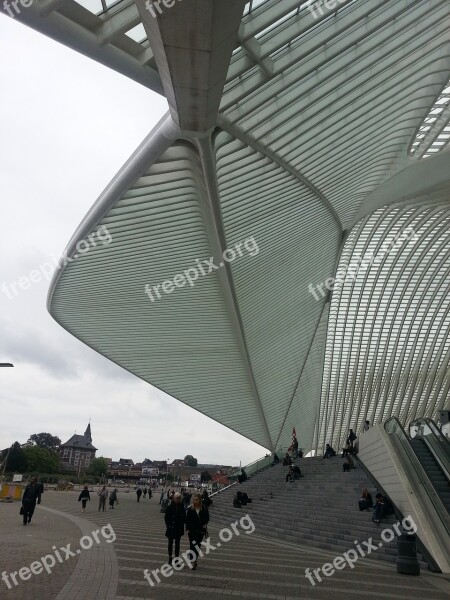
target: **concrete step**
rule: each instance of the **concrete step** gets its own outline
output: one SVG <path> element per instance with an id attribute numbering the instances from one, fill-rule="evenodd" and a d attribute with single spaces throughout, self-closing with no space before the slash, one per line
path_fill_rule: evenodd
<path id="1" fill-rule="evenodd" d="M 374 499 L 377 488 L 355 461 L 356 468 L 348 473 L 342 471 L 342 460 L 338 458 L 327 460 L 318 457 L 311 459 L 299 459 L 295 461 L 304 475 L 301 479 L 286 483 L 285 478 L 288 468 L 281 465 L 268 468 L 245 482 L 213 497 L 214 503 L 210 510 L 215 523 L 225 527 L 248 513 L 255 524 L 257 531 L 265 536 L 301 545 L 343 552 L 355 548 L 355 540 L 359 543 L 370 540 L 379 547 L 368 556 L 375 560 L 395 562 L 397 554 L 397 536 L 391 525 L 397 522 L 393 515 L 385 518 L 379 527 L 371 521 L 372 512 L 359 511 L 358 503 L 362 488 L 367 488 Z M 236 510 L 233 506 L 233 497 L 238 490 L 246 492 L 253 502 Z M 394 536 L 391 542 L 384 542 L 380 536 L 385 529 L 393 530 Z M 422 568 L 427 569 L 426 565 L 422 562 Z"/>

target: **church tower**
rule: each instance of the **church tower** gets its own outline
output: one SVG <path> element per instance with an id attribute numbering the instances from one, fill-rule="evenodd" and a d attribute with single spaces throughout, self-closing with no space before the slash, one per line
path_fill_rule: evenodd
<path id="1" fill-rule="evenodd" d="M 90 423 L 89 423 L 86 430 L 84 434 L 84 436 L 89 443 L 93 443 L 92 442 L 91 428 Z"/>

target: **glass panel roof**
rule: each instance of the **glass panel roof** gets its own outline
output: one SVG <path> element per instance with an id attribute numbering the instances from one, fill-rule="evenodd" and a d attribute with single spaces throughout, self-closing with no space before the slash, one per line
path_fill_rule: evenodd
<path id="1" fill-rule="evenodd" d="M 345 245 L 337 271 L 330 311 L 321 405 L 319 448 L 332 441 L 332 446 L 341 448 L 349 427 L 359 431 L 366 418 L 372 423 L 385 421 L 389 416 L 396 415 L 405 423 L 415 415 L 433 417 L 446 402 L 445 381 L 449 379 L 450 339 L 450 209 L 443 193 L 411 205 L 407 203 L 381 208 L 359 223 L 352 231 Z"/>

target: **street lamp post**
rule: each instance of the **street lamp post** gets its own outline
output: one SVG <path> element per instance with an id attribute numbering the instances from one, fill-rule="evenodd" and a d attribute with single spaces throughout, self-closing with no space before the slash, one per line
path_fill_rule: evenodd
<path id="1" fill-rule="evenodd" d="M 2 472 L 0 478 L 0 491 L 2 488 L 3 480 L 7 462 L 8 460 L 9 455 L 12 445 L 8 450 L 4 462 L 2 466 Z M 3 367 L 12 367 L 15 366 L 11 363 L 0 363 L 0 368 Z"/>
<path id="2" fill-rule="evenodd" d="M 14 447 L 14 444 L 10 446 L 7 453 L 2 466 L 2 472 L 0 478 L 0 490 L 1 492 L 2 488 L 4 476 L 5 471 L 11 449 L 12 448 Z"/>

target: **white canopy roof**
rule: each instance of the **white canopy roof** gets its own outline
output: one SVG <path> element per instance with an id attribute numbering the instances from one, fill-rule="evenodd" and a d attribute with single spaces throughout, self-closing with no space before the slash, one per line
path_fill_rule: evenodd
<path id="1" fill-rule="evenodd" d="M 205 414 L 270 449 L 289 443 L 293 425 L 305 450 L 331 442 L 339 445 L 348 426 L 358 429 L 365 417 L 377 421 L 395 413 L 404 420 L 416 415 L 431 415 L 445 404 L 449 386 L 449 253 L 448 232 L 450 180 L 449 146 L 450 6 L 447 0 L 363 0 L 302 3 L 295 1 L 191 0 L 160 3 L 154 15 L 143 1 L 101 2 L 93 13 L 72 0 L 41 0 L 17 15 L 22 21 L 168 97 L 170 112 L 148 137 L 101 196 L 68 245 L 69 256 L 78 257 L 59 271 L 51 286 L 48 309 L 58 322 L 79 339 L 135 374 Z M 384 260 L 333 286 L 331 280 L 355 253 L 371 249 L 375 252 L 411 226 L 420 239 L 388 252 Z M 103 224 L 112 236 L 112 242 L 77 252 L 76 244 Z M 196 266 L 198 278 L 178 288 L 174 277 Z M 242 255 L 227 263 L 222 252 L 238 244 Z M 201 275 L 199 261 L 212 260 L 219 268 Z"/>

